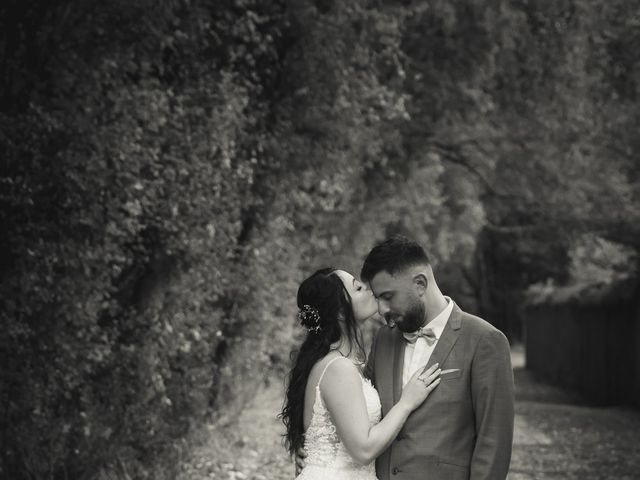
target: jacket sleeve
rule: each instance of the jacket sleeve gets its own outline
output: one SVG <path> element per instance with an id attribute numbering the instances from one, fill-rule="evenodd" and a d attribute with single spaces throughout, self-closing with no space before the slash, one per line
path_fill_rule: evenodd
<path id="1" fill-rule="evenodd" d="M 504 480 L 508 473 L 511 457 L 514 423 L 514 383 L 509 344 L 503 333 L 495 329 L 486 333 L 480 340 L 472 362 L 471 386 L 476 430 L 476 441 L 470 467 L 470 480 Z"/>

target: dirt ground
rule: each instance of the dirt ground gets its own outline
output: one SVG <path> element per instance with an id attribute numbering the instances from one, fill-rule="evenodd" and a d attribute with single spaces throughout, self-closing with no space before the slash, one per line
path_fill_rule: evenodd
<path id="1" fill-rule="evenodd" d="M 590 407 L 577 395 L 538 381 L 524 367 L 524 358 L 521 349 L 515 347 L 513 354 L 514 371 L 516 384 L 516 417 L 513 452 L 509 480 L 594 479 L 640 479 L 640 411 L 616 407 L 606 408 Z M 286 454 L 281 441 L 282 425 L 276 416 L 282 405 L 283 385 L 279 380 L 260 391 L 239 419 L 238 425 L 233 428 L 210 425 L 205 431 L 201 444 L 184 463 L 181 480 L 219 479 L 224 480 L 284 480 L 293 478 L 293 466 Z"/>

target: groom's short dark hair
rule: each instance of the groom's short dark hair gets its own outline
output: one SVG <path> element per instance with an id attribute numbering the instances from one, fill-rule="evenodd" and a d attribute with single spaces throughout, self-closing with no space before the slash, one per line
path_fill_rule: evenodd
<path id="1" fill-rule="evenodd" d="M 406 237 L 400 235 L 396 235 L 385 240 L 374 246 L 365 259 L 361 272 L 361 281 L 368 282 L 377 274 L 384 271 L 392 275 L 411 266 L 422 264 L 430 265 L 430 260 L 425 250 L 416 242 Z"/>

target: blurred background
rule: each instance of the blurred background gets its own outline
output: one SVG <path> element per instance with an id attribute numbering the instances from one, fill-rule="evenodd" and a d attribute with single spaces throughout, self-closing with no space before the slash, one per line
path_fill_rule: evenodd
<path id="1" fill-rule="evenodd" d="M 436 276 L 445 294 L 504 331 L 514 348 L 518 400 L 512 478 L 634 478 L 640 466 L 640 312 L 638 284 L 640 236 L 640 2 L 636 0 L 466 0 L 110 0 L 3 0 L 0 9 L 0 477 L 10 479 L 293 479 L 293 469 L 280 442 L 282 427 L 278 421 L 290 353 L 305 333 L 295 322 L 295 294 L 300 280 L 327 263 L 357 273 L 369 248 L 390 234 L 401 233 L 419 240 L 437 261 Z"/>

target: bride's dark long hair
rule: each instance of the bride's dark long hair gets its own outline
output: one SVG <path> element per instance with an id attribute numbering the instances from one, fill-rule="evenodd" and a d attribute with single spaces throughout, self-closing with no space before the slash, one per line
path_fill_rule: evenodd
<path id="1" fill-rule="evenodd" d="M 301 310 L 307 305 L 315 309 L 319 315 L 319 327 L 317 331 L 309 330 L 305 339 L 297 352 L 292 352 L 293 367 L 290 373 L 285 402 L 280 416 L 286 428 L 285 443 L 290 454 L 294 455 L 298 448 L 304 446 L 304 431 L 303 416 L 306 384 L 312 367 L 330 351 L 331 345 L 339 340 L 343 334 L 340 325 L 340 319 L 344 320 L 346 337 L 351 346 L 357 348 L 357 355 L 363 359 L 365 355 L 362 338 L 354 318 L 351 297 L 334 268 L 324 268 L 317 271 L 301 283 L 297 295 L 297 304 Z M 308 329 L 315 326 L 312 320 L 302 318 L 301 323 Z"/>

